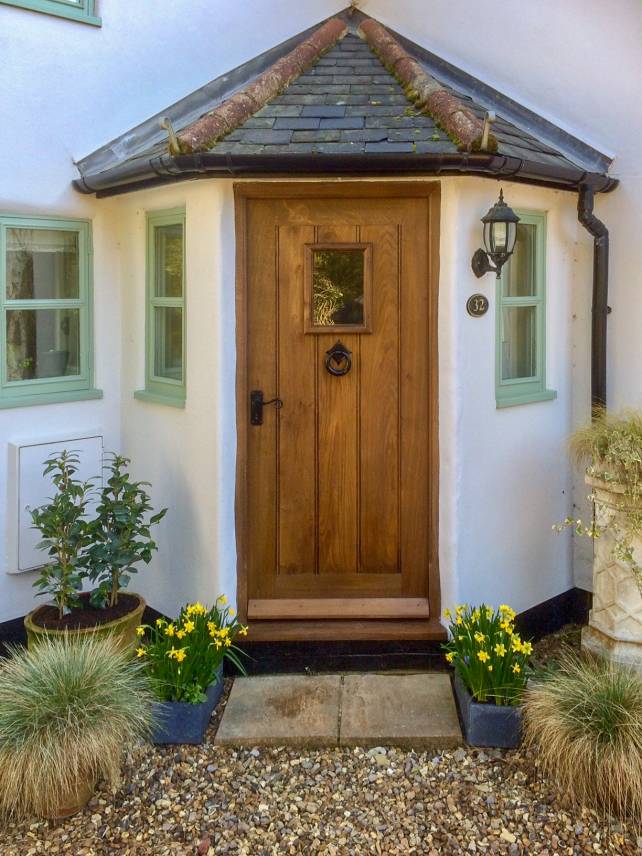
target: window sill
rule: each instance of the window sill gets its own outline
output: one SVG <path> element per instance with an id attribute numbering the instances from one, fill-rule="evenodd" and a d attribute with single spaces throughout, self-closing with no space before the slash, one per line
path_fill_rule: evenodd
<path id="1" fill-rule="evenodd" d="M 64 6 L 60 3 L 59 7 L 53 5 L 45 0 L 0 0 L 0 5 L 7 5 L 49 15 L 49 16 L 58 17 L 97 27 L 102 27 L 102 21 L 100 17 L 86 14 L 83 9 L 75 9 L 70 6 Z"/>
<path id="2" fill-rule="evenodd" d="M 86 389 L 61 392 L 55 392 L 0 398 L 0 409 L 5 409 L 31 406 L 46 405 L 66 403 L 78 401 L 101 399 L 103 396 L 103 391 L 99 389 Z"/>
<path id="3" fill-rule="evenodd" d="M 134 398 L 146 402 L 170 406 L 183 409 L 185 406 L 185 397 L 164 395 L 146 390 L 138 390 L 134 392 Z"/>
<path id="4" fill-rule="evenodd" d="M 532 403 L 553 400 L 557 398 L 557 392 L 553 390 L 538 390 L 540 391 L 525 394 L 517 395 L 513 397 L 508 396 L 496 399 L 496 408 L 500 409 Z"/>

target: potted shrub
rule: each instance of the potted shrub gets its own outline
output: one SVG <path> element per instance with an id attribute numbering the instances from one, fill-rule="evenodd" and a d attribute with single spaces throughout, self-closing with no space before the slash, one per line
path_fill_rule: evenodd
<path id="1" fill-rule="evenodd" d="M 520 699 L 527 681 L 528 661 L 533 649 L 531 643 L 522 641 L 514 628 L 515 612 L 504 604 L 496 610 L 483 604 L 474 608 L 465 605 L 457 606 L 454 616 L 447 610 L 444 615 L 450 620 L 450 639 L 444 646 L 447 661 L 455 668 L 454 686 L 467 742 L 475 746 L 517 748 L 521 739 L 521 718 Z"/>
<path id="2" fill-rule="evenodd" d="M 246 673 L 238 656 L 242 653 L 233 643 L 236 635 L 247 635 L 247 629 L 238 622 L 233 609 L 229 608 L 225 596 L 221 596 L 210 610 L 198 602 L 186 605 L 174 621 L 159 617 L 154 626 L 141 625 L 137 631 L 142 640 L 136 654 L 145 663 L 157 701 L 154 706 L 155 726 L 152 740 L 156 743 L 201 743 L 212 713 L 223 692 L 223 663 L 228 658 L 243 673 Z"/>
<path id="3" fill-rule="evenodd" d="M 581 658 L 567 654 L 556 669 L 550 669 L 533 679 L 524 694 L 524 726 L 526 747 L 535 750 L 538 763 L 544 773 L 556 784 L 562 796 L 579 806 L 585 806 L 596 811 L 606 818 L 615 816 L 626 822 L 631 821 L 636 829 L 642 828 L 642 681 L 634 671 L 603 659 L 589 656 Z"/>
<path id="4" fill-rule="evenodd" d="M 33 649 L 15 648 L 8 659 L 0 662 L 0 811 L 11 816 L 39 815 L 54 818 L 66 817 L 80 810 L 91 796 L 99 779 L 104 778 L 114 785 L 118 782 L 123 751 L 128 744 L 150 732 L 152 696 L 144 669 L 119 648 L 115 639 L 83 638 L 69 635 L 59 639 L 44 639 Z"/>
<path id="5" fill-rule="evenodd" d="M 151 528 L 164 517 L 166 509 L 150 516 L 151 506 L 143 482 L 132 482 L 127 471 L 129 459 L 112 454 L 106 468 L 108 475 L 105 486 L 101 489 L 95 518 L 87 519 L 87 509 L 94 489 L 92 480 L 81 482 L 76 476 L 79 462 L 76 454 L 63 451 L 60 456 L 51 458 L 45 463 L 44 475 L 52 474 L 56 493 L 48 504 L 32 511 L 33 524 L 42 532 L 43 540 L 38 546 L 48 553 L 50 561 L 44 565 L 34 584 L 42 595 L 50 595 L 54 603 L 36 608 L 24 619 L 30 645 L 44 636 L 56 636 L 71 632 L 81 635 L 116 636 L 124 647 L 132 647 L 145 607 L 145 600 L 137 593 L 123 592 L 140 561 L 149 562 L 156 545 L 151 536 Z M 89 593 L 80 593 L 85 578 L 95 583 L 95 589 Z"/>
<path id="6" fill-rule="evenodd" d="M 588 625 L 582 632 L 582 647 L 593 653 L 642 670 L 642 414 L 633 412 L 614 414 L 601 410 L 595 413 L 592 423 L 574 434 L 569 442 L 577 462 L 586 466 L 586 481 L 592 491 L 589 497 L 593 507 L 593 518 L 590 522 L 569 518 L 554 527 L 559 530 L 568 526 L 577 534 L 595 539 L 593 570 L 593 602 Z"/>

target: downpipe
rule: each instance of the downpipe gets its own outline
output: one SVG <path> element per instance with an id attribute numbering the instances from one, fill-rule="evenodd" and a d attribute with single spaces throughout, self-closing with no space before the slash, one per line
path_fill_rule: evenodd
<path id="1" fill-rule="evenodd" d="M 591 373 L 591 397 L 593 409 L 606 407 L 607 399 L 607 317 L 610 311 L 608 304 L 608 281 L 609 233 L 606 225 L 594 215 L 594 189 L 586 184 L 582 184 L 579 189 L 578 206 L 578 220 L 594 238 L 593 277 L 592 316 Z"/>

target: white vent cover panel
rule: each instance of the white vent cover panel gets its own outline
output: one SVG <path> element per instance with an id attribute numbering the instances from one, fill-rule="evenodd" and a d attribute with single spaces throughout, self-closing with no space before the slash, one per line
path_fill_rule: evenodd
<path id="1" fill-rule="evenodd" d="M 66 450 L 77 453 L 80 461 L 77 477 L 83 480 L 93 478 L 96 488 L 102 486 L 103 439 L 101 435 L 79 437 L 44 443 L 10 444 L 10 454 L 13 458 L 11 469 L 15 478 L 15 492 L 16 504 L 14 514 L 14 531 L 9 533 L 14 549 L 10 551 L 8 573 L 19 573 L 37 568 L 44 563 L 45 555 L 35 546 L 41 541 L 41 534 L 33 527 L 29 508 L 41 507 L 53 494 L 55 489 L 50 476 L 43 477 L 44 462 L 51 456 Z"/>

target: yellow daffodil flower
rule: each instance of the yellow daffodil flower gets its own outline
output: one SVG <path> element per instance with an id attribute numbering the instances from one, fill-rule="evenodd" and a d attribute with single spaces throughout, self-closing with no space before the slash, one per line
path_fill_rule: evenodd
<path id="1" fill-rule="evenodd" d="M 175 658 L 176 659 L 178 663 L 182 663 L 186 657 L 186 650 L 185 648 L 181 648 L 176 651 Z"/>
<path id="2" fill-rule="evenodd" d="M 182 639 L 186 636 L 186 631 L 182 629 L 180 629 L 176 631 L 176 636 L 178 639 Z"/>
<path id="3" fill-rule="evenodd" d="M 512 645 L 512 650 L 515 652 L 522 652 L 522 644 L 521 640 L 518 635 L 513 636 L 511 641 Z"/>
<path id="4" fill-rule="evenodd" d="M 227 627 L 223 627 L 218 631 L 218 635 L 222 638 L 224 638 L 228 636 L 231 630 Z"/>
<path id="5" fill-rule="evenodd" d="M 489 660 L 490 658 L 489 654 L 484 650 L 480 650 L 477 655 L 479 660 L 483 663 Z"/>
<path id="6" fill-rule="evenodd" d="M 247 636 L 248 632 L 248 627 L 246 626 L 243 626 L 240 630 L 238 635 Z"/>
<path id="7" fill-rule="evenodd" d="M 228 612 L 228 613 L 230 617 L 234 617 L 236 614 L 235 610 L 232 608 L 230 608 Z"/>
<path id="8" fill-rule="evenodd" d="M 156 626 L 160 628 L 165 622 L 164 623 L 164 619 L 160 618 L 157 618 L 155 624 L 156 622 Z"/>
<path id="9" fill-rule="evenodd" d="M 463 620 L 461 616 L 462 615 L 458 615 L 456 619 L 456 624 L 460 626 L 463 625 Z"/>
<path id="10" fill-rule="evenodd" d="M 226 637 L 224 641 L 225 648 L 226 647 L 231 647 L 232 643 L 232 640 L 228 637 Z"/>
<path id="11" fill-rule="evenodd" d="M 501 657 L 505 656 L 506 652 L 506 647 L 502 644 L 500 643 L 495 646 L 495 651 L 497 655 Z"/>
<path id="12" fill-rule="evenodd" d="M 484 642 L 486 638 L 485 635 L 478 631 L 474 634 L 475 641 L 476 641 L 480 644 Z"/>
<path id="13" fill-rule="evenodd" d="M 449 652 L 446 654 L 446 658 L 447 662 L 452 663 L 455 657 L 455 653 L 453 652 Z"/>
<path id="14" fill-rule="evenodd" d="M 450 619 L 452 615 L 452 614 L 451 610 L 447 609 L 444 612 L 444 616 L 446 619 Z"/>
<path id="15" fill-rule="evenodd" d="M 486 616 L 488 620 L 492 620 L 494 613 L 493 609 L 489 607 L 486 611 Z"/>
<path id="16" fill-rule="evenodd" d="M 174 636 L 176 629 L 174 625 L 175 624 L 169 624 L 165 629 L 165 634 L 170 637 Z"/>
<path id="17" fill-rule="evenodd" d="M 144 636 L 145 632 L 145 627 L 143 626 L 138 626 L 136 629 L 136 635 L 140 637 Z"/>
<path id="18" fill-rule="evenodd" d="M 222 646 L 222 642 L 221 644 L 220 640 L 216 639 L 214 643 L 216 648 L 216 650 L 219 650 Z"/>
<path id="19" fill-rule="evenodd" d="M 494 671 L 493 670 L 493 666 L 492 664 L 488 664 L 487 669 L 490 672 Z"/>
<path id="20" fill-rule="evenodd" d="M 521 648 L 522 653 L 528 656 L 532 655 L 533 649 L 533 645 L 529 642 L 523 642 Z"/>
<path id="21" fill-rule="evenodd" d="M 176 656 L 177 652 L 176 648 L 172 646 L 169 651 L 166 652 L 166 656 L 171 659 L 172 659 Z"/>
<path id="22" fill-rule="evenodd" d="M 519 664 L 514 664 L 512 668 L 513 673 L 518 674 L 521 672 L 521 666 L 520 668 Z"/>
<path id="23" fill-rule="evenodd" d="M 183 626 L 186 633 L 190 633 L 195 629 L 195 625 L 194 621 L 187 619 L 189 620 L 185 621 Z"/>
<path id="24" fill-rule="evenodd" d="M 136 651 L 137 657 L 139 657 L 139 658 L 144 656 L 147 650 L 143 647 L 138 647 Z"/>
<path id="25" fill-rule="evenodd" d="M 216 604 L 219 605 L 224 606 L 228 603 L 226 595 L 223 594 L 217 598 Z"/>

